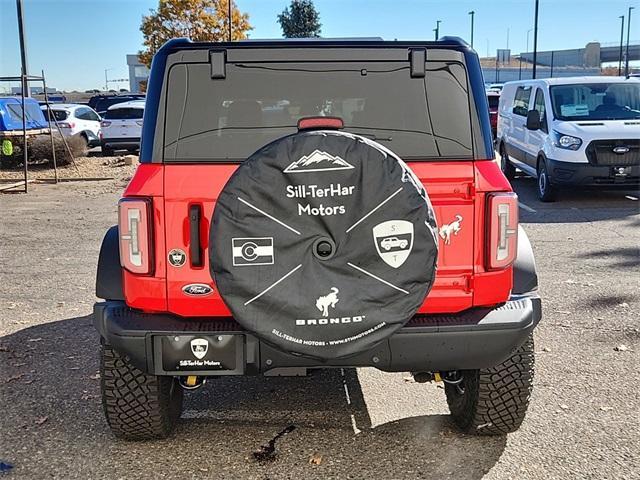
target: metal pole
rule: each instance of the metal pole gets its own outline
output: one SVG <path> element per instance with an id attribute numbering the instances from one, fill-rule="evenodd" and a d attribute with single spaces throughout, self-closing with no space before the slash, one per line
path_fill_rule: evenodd
<path id="1" fill-rule="evenodd" d="M 473 11 L 468 12 L 471 17 L 471 39 L 470 37 L 471 42 L 471 46 L 473 49 L 474 43 L 474 19 L 475 11 L 471 10 Z"/>
<path id="2" fill-rule="evenodd" d="M 499 83 L 499 66 L 498 57 L 496 54 L 496 61 L 495 72 L 496 70 L 495 79 L 496 79 L 495 82 L 498 83 Z"/>
<path id="3" fill-rule="evenodd" d="M 41 73 L 44 95 L 48 115 L 47 115 L 49 126 L 49 131 L 51 143 L 52 153 L 52 157 L 54 169 L 54 183 L 57 184 L 58 182 L 57 161 L 56 158 L 55 145 L 53 135 L 52 123 L 51 122 L 52 112 L 48 98 L 48 96 L 44 72 L 42 69 Z"/>
<path id="4" fill-rule="evenodd" d="M 26 47 L 24 23 L 24 17 L 23 13 L 22 0 L 16 0 L 19 39 L 21 60 L 21 70 L 22 80 L 21 87 L 23 96 L 30 97 L 30 89 L 26 76 L 28 75 L 28 71 Z"/>
<path id="5" fill-rule="evenodd" d="M 229 30 L 228 41 L 231 42 L 232 40 L 232 0 L 228 0 L 228 24 Z"/>
<path id="6" fill-rule="evenodd" d="M 552 51 L 551 54 L 550 77 L 551 78 L 553 78 L 553 74 L 554 60 L 554 51 Z"/>
<path id="7" fill-rule="evenodd" d="M 436 42 L 439 38 L 439 31 L 441 20 L 437 20 L 436 22 L 435 37 Z"/>
<path id="8" fill-rule="evenodd" d="M 622 76 L 622 69 L 623 49 L 624 27 L 624 23 L 625 17 L 626 16 L 622 15 L 618 17 L 621 19 L 621 33 L 620 40 L 619 59 L 618 76 Z"/>
<path id="9" fill-rule="evenodd" d="M 627 26 L 627 31 L 626 50 L 625 57 L 626 55 L 625 64 L 625 75 L 628 79 L 629 75 L 629 45 L 630 37 L 631 15 L 631 11 L 636 7 L 629 7 L 628 11 Z"/>
<path id="10" fill-rule="evenodd" d="M 522 56 L 520 56 L 519 59 L 519 80 L 523 79 L 522 78 Z"/>
<path id="11" fill-rule="evenodd" d="M 22 115 L 23 141 L 23 161 L 24 183 L 24 192 L 28 194 L 28 168 L 27 164 L 28 160 L 28 149 L 27 140 L 26 121 L 25 86 L 27 84 L 26 75 L 21 75 L 22 93 L 21 97 Z"/>
<path id="12" fill-rule="evenodd" d="M 535 0 L 535 4 L 534 27 L 534 34 L 533 57 L 533 64 L 532 79 L 536 79 L 537 55 L 537 45 L 538 23 L 539 0 Z"/>

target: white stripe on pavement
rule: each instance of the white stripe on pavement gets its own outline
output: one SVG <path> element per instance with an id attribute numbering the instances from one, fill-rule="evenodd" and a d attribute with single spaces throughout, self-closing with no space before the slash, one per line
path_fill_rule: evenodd
<path id="1" fill-rule="evenodd" d="M 536 213 L 538 212 L 534 209 L 521 202 L 518 202 L 519 206 L 524 210 L 531 213 Z"/>

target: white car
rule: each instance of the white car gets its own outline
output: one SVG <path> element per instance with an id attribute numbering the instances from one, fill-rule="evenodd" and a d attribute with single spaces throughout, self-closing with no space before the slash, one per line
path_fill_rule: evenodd
<path id="1" fill-rule="evenodd" d="M 56 120 L 61 132 L 65 136 L 70 136 L 78 134 L 86 141 L 88 147 L 97 146 L 100 142 L 100 124 L 101 118 L 93 109 L 85 105 L 75 104 L 48 104 L 53 116 L 52 121 L 52 128 L 56 128 L 53 118 Z M 44 104 L 41 108 L 46 119 L 48 119 L 48 108 Z"/>
<path id="2" fill-rule="evenodd" d="M 380 245 L 385 251 L 389 251 L 392 247 L 404 249 L 408 246 L 408 241 L 403 239 L 399 239 L 396 237 L 388 237 L 383 239 Z"/>
<path id="3" fill-rule="evenodd" d="M 138 151 L 140 147 L 140 139 L 142 130 L 145 101 L 133 101 L 115 104 L 108 108 L 104 115 L 101 125 L 101 146 L 103 155 L 108 156 L 113 155 L 115 150 L 127 150 L 133 152 Z"/>
<path id="4" fill-rule="evenodd" d="M 552 201 L 557 191 L 570 185 L 637 188 L 640 184 L 640 79 L 610 76 L 561 78 L 523 81 L 506 83 L 501 93 L 497 131 L 497 147 L 500 153 L 502 170 L 508 178 L 513 178 L 516 167 L 537 179 L 538 198 L 543 201 Z"/>

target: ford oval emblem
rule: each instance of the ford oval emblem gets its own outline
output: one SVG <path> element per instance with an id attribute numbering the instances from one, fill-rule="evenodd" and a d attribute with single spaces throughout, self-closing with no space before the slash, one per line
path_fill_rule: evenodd
<path id="1" fill-rule="evenodd" d="M 182 290 L 186 295 L 193 296 L 205 296 L 210 294 L 213 292 L 213 288 L 206 284 L 201 284 L 190 284 L 183 286 Z"/>
<path id="2" fill-rule="evenodd" d="M 630 150 L 628 147 L 624 146 L 619 146 L 614 148 L 613 147 L 613 152 L 617 154 L 625 154 L 629 152 Z"/>

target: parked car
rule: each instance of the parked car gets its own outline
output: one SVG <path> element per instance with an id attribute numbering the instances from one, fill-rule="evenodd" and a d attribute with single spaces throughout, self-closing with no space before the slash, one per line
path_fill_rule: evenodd
<path id="1" fill-rule="evenodd" d="M 129 94 L 123 95 L 107 94 L 109 95 L 102 94 L 91 97 L 87 104 L 102 116 L 110 106 L 121 103 L 138 100 L 142 100 L 145 98 L 145 94 Z"/>
<path id="2" fill-rule="evenodd" d="M 452 417 L 461 429 L 472 434 L 499 435 L 516 430 L 524 419 L 533 385 L 533 330 L 542 316 L 532 249 L 518 222 L 518 200 L 494 159 L 487 102 L 478 55 L 461 39 L 446 37 L 436 42 L 402 42 L 329 40 L 269 42 L 195 43 L 182 39 L 170 41 L 157 52 L 151 70 L 138 168 L 119 202 L 119 225 L 107 230 L 98 261 L 96 295 L 105 300 L 94 305 L 94 323 L 100 335 L 102 402 L 108 424 L 117 436 L 130 439 L 166 438 L 179 420 L 184 389 L 196 389 L 208 378 L 259 374 L 302 375 L 312 368 L 372 367 L 391 372 L 412 372 L 417 382 L 442 381 Z"/>
<path id="3" fill-rule="evenodd" d="M 538 197 L 543 201 L 553 201 L 557 192 L 572 186 L 633 187 L 640 185 L 640 80 L 617 77 L 576 77 L 510 82 L 505 85 L 500 99 L 497 138 L 503 172 L 509 177 L 513 177 L 516 167 L 537 179 Z"/>
<path id="4" fill-rule="evenodd" d="M 93 109 L 85 105 L 77 104 L 50 104 L 50 110 L 52 115 L 64 136 L 80 135 L 85 141 L 88 147 L 98 146 L 100 142 L 100 132 L 101 128 L 100 124 L 101 118 Z M 49 119 L 49 110 L 45 103 L 41 108 L 46 119 Z"/>
<path id="5" fill-rule="evenodd" d="M 491 90 L 487 92 L 487 96 L 489 108 L 489 114 L 492 133 L 493 138 L 495 139 L 497 134 L 498 112 L 499 107 L 500 91 Z"/>
<path id="6" fill-rule="evenodd" d="M 115 104 L 108 108 L 103 117 L 101 124 L 101 133 L 100 142 L 103 155 L 108 156 L 113 155 L 115 150 L 127 150 L 131 152 L 136 152 L 140 147 L 140 140 L 143 122 L 143 116 L 146 102 L 139 100 Z"/>

